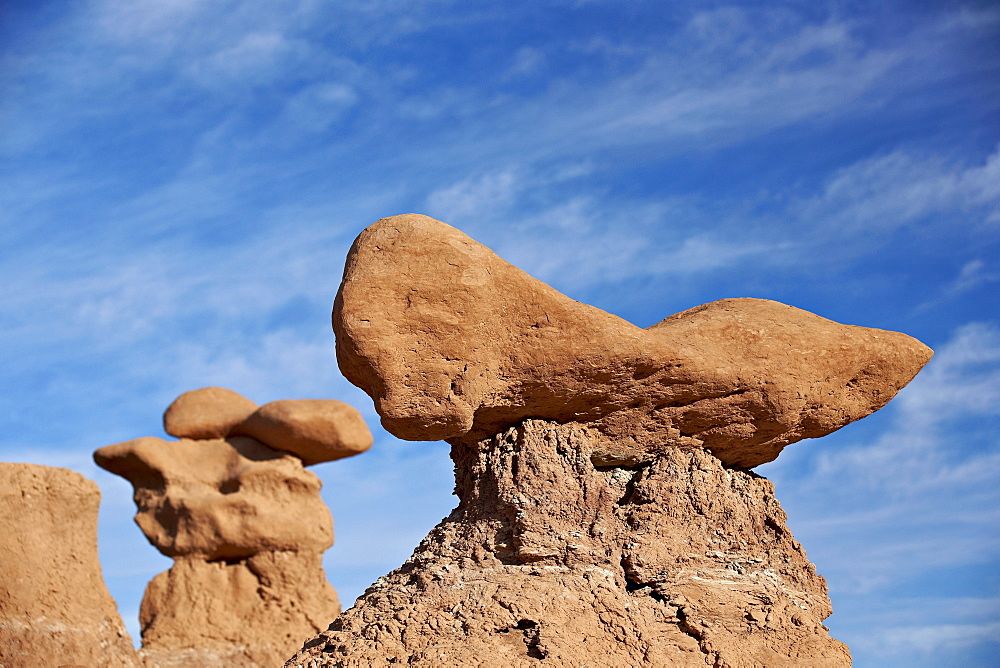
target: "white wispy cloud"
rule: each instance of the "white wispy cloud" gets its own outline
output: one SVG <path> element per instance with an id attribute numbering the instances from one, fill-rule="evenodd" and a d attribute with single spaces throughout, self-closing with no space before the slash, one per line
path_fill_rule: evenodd
<path id="1" fill-rule="evenodd" d="M 872 234 L 885 233 L 933 215 L 952 212 L 966 214 L 981 208 L 981 216 L 966 215 L 959 218 L 974 226 L 1000 221 L 1000 146 L 980 165 L 951 165 L 935 156 L 921 158 L 900 150 L 885 155 L 872 158 L 839 170 L 828 180 L 819 196 L 796 203 L 792 211 L 802 220 L 822 220 L 846 235 L 859 233 Z"/>
<path id="2" fill-rule="evenodd" d="M 949 283 L 943 286 L 928 300 L 919 305 L 915 311 L 920 312 L 959 298 L 966 293 L 983 287 L 1000 280 L 1000 273 L 981 259 L 977 258 L 965 262 L 960 269 L 957 276 Z"/>
<path id="3" fill-rule="evenodd" d="M 985 623 L 954 624 L 943 623 L 897 628 L 890 627 L 875 634 L 874 643 L 868 643 L 871 649 L 882 654 L 891 654 L 903 651 L 927 654 L 934 653 L 946 654 L 984 643 L 993 643 L 1000 634 L 1000 622 Z"/>

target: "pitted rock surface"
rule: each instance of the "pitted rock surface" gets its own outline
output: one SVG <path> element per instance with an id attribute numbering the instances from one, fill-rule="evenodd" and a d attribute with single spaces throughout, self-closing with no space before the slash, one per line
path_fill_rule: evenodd
<path id="1" fill-rule="evenodd" d="M 720 668 L 751 666 L 849 666 L 848 648 L 830 637 L 822 622 L 831 612 L 826 586 L 789 530 L 770 482 L 750 472 L 730 469 L 702 448 L 668 448 L 640 467 L 594 467 L 592 454 L 606 447 L 606 436 L 593 428 L 531 420 L 474 445 L 454 444 L 459 506 L 429 534 L 403 566 L 375 582 L 355 605 L 287 662 L 286 667 L 401 665 L 428 666 L 713 666 Z"/>
<path id="2" fill-rule="evenodd" d="M 748 468 L 773 460 L 786 444 L 829 433 L 884 406 L 929 359 L 932 351 L 915 339 L 895 332 L 840 324 L 793 307 L 762 299 L 728 299 L 689 309 L 644 330 L 606 312 L 571 299 L 521 271 L 454 228 L 425 216 L 410 214 L 380 220 L 363 231 L 351 248 L 333 314 L 339 364 L 346 378 L 372 396 L 385 428 L 402 439 L 477 442 L 527 418 L 592 424 L 611 438 L 610 449 L 594 456 L 608 464 L 639 464 L 668 446 L 706 446 L 728 466 Z"/>
<path id="3" fill-rule="evenodd" d="M 96 484 L 71 470 L 30 464 L 0 463 L 0 666 L 42 668 L 64 665 L 108 666 L 140 666 L 145 664 L 136 652 L 102 576 L 97 552 L 97 524 L 100 492 Z"/>

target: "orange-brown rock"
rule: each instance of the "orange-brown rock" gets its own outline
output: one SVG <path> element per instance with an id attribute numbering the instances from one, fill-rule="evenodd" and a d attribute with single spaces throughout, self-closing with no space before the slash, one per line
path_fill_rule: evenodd
<path id="1" fill-rule="evenodd" d="M 241 559 L 261 552 L 305 550 L 323 552 L 333 544 L 332 518 L 320 495 L 321 481 L 294 456 L 273 449 L 251 438 L 166 441 L 155 437 L 146 437 L 101 448 L 93 454 L 97 465 L 132 482 L 137 507 L 136 522 L 152 544 L 167 557 L 194 557 L 204 560 Z"/>
<path id="2" fill-rule="evenodd" d="M 351 248 L 333 314 L 338 359 L 344 375 L 372 397 L 386 429 L 402 439 L 476 442 L 528 417 L 591 424 L 613 439 L 608 451 L 594 453 L 604 463 L 640 463 L 668 446 L 704 445 L 729 466 L 748 468 L 773 460 L 784 446 L 797 440 L 825 435 L 884 406 L 916 373 L 932 355 L 928 347 L 901 333 L 839 324 L 793 307 L 762 299 L 727 299 L 687 310 L 644 330 L 596 308 L 575 301 L 521 271 L 454 228 L 425 216 L 410 214 L 380 220 L 363 231 Z"/>
<path id="3" fill-rule="evenodd" d="M 594 467 L 593 453 L 605 447 L 607 437 L 592 427 L 531 420 L 478 443 L 453 445 L 460 505 L 432 531 L 403 566 L 376 581 L 352 607 L 287 662 L 286 667 L 449 666 L 642 666 L 787 667 L 850 666 L 848 648 L 830 637 L 821 621 L 831 613 L 826 585 L 791 534 L 770 482 L 748 471 L 729 469 L 703 448 L 667 448 L 641 467 Z"/>
<path id="4" fill-rule="evenodd" d="M 163 416 L 164 429 L 168 434 L 180 438 L 202 439 L 223 438 L 230 434 L 232 427 L 242 422 L 259 407 L 256 403 L 229 389 L 218 387 L 207 387 L 183 393 L 168 407 Z"/>
<path id="5" fill-rule="evenodd" d="M 334 400 L 280 400 L 265 404 L 232 429 L 231 433 L 251 436 L 278 449 L 295 454 L 306 466 L 356 455 L 369 449 L 373 443 L 373 436 L 357 410 L 345 403 Z"/>
<path id="6" fill-rule="evenodd" d="M 97 522 L 100 493 L 96 484 L 69 470 L 29 464 L 0 463 L 0 666 L 30 668 L 66 665 L 103 666 L 136 666 L 144 665 L 132 644 L 101 574 L 97 549 Z"/>
<path id="7" fill-rule="evenodd" d="M 180 396 L 171 408 L 181 406 L 180 415 L 194 415 L 193 405 L 206 410 L 196 420 L 204 431 L 184 433 L 223 433 L 225 438 L 184 439 L 172 442 L 150 436 L 100 448 L 93 456 L 100 466 L 131 481 L 138 510 L 135 520 L 152 544 L 176 562 L 148 585 L 141 610 L 143 654 L 158 666 L 246 666 L 277 665 L 340 612 L 340 604 L 322 569 L 322 553 L 333 544 L 332 517 L 320 496 L 321 481 L 303 466 L 357 454 L 371 445 L 371 435 L 357 411 L 340 402 L 315 400 L 273 402 L 258 408 L 229 399 L 240 396 L 215 387 Z M 218 417 L 205 407 L 219 406 Z"/>

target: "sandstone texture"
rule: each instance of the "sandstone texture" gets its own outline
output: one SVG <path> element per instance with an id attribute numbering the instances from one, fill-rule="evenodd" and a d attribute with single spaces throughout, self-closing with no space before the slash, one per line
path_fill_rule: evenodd
<path id="1" fill-rule="evenodd" d="M 259 553 L 242 560 L 209 561 L 187 558 L 176 560 L 171 569 L 156 576 L 147 587 L 140 611 L 144 656 L 159 668 L 222 666 L 280 666 L 304 641 L 329 624 L 341 611 L 336 594 L 328 582 L 322 567 L 322 553 L 313 551 L 272 551 Z"/>
<path id="2" fill-rule="evenodd" d="M 402 567 L 375 582 L 360 600 L 288 662 L 287 667 L 412 665 L 419 666 L 560 666 L 623 667 L 642 666 L 787 667 L 851 665 L 847 647 L 830 637 L 821 621 L 832 612 L 825 584 L 791 534 L 770 482 L 750 472 L 730 469 L 703 448 L 667 448 L 650 463 L 635 468 L 593 466 L 593 453 L 603 448 L 606 437 L 594 428 L 530 420 L 474 445 L 453 445 L 460 505 L 431 532 Z"/>
<path id="3" fill-rule="evenodd" d="M 171 441 L 149 436 L 97 449 L 93 457 L 100 466 L 127 479 L 133 484 L 137 523 L 154 547 L 175 560 L 172 568 L 149 582 L 140 611 L 144 656 L 159 666 L 249 666 L 278 665 L 340 612 L 339 602 L 322 569 L 322 555 L 334 541 L 332 518 L 320 495 L 321 481 L 304 466 L 357 454 L 371 446 L 372 437 L 358 412 L 343 403 L 330 400 L 277 401 L 259 407 L 230 390 L 207 388 L 184 394 L 170 406 L 163 420 L 174 432 L 202 436 Z"/>
<path id="4" fill-rule="evenodd" d="M 350 252 L 333 314 L 339 364 L 346 377 L 371 395 L 385 427 L 400 438 L 451 442 L 459 506 L 428 535 L 405 565 L 374 583 L 356 604 L 285 664 L 290 667 L 394 665 L 447 666 L 711 666 L 715 668 L 850 666 L 850 652 L 821 623 L 832 611 L 825 584 L 792 536 L 769 482 L 747 469 L 774 459 L 788 443 L 829 433 L 884 406 L 932 355 L 927 347 L 904 334 L 839 324 L 790 306 L 761 299 L 728 299 L 692 308 L 644 330 L 598 309 L 574 301 L 510 265 L 454 228 L 412 213 L 378 221 L 360 234 Z"/>
<path id="5" fill-rule="evenodd" d="M 526 418 L 591 424 L 611 438 L 611 450 L 594 454 L 608 463 L 641 463 L 668 446 L 705 446 L 729 466 L 748 468 L 773 460 L 786 444 L 829 433 L 884 406 L 931 357 L 929 348 L 901 333 L 839 324 L 793 307 L 762 299 L 726 299 L 690 309 L 644 330 L 607 312 L 575 301 L 521 271 L 454 228 L 425 216 L 410 214 L 380 220 L 363 231 L 351 248 L 333 314 L 339 364 L 346 377 L 372 397 L 386 430 L 407 440 L 457 440 L 472 444 Z"/>
<path id="6" fill-rule="evenodd" d="M 51 667 L 64 665 L 101 666 L 139 666 L 143 664 L 128 635 L 101 574 L 97 548 L 97 524 L 100 493 L 96 484 L 70 470 L 30 464 L 0 463 L 0 667 Z"/>

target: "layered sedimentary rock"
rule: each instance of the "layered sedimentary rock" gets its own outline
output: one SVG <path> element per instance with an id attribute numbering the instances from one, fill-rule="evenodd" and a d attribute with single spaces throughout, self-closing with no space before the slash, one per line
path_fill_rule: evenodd
<path id="1" fill-rule="evenodd" d="M 340 612 L 339 602 L 322 569 L 322 553 L 333 544 L 332 518 L 320 495 L 321 482 L 304 465 L 355 455 L 371 446 L 372 438 L 360 415 L 346 404 L 330 400 L 280 401 L 258 407 L 235 393 L 221 388 L 207 388 L 183 394 L 168 410 L 164 420 L 171 433 L 193 436 L 175 441 L 147 437 L 108 446 L 95 451 L 95 462 L 132 482 L 137 507 L 136 522 L 153 546 L 176 561 L 170 570 L 157 576 L 147 587 L 140 611 L 144 655 L 160 666 L 244 666 L 277 665 Z"/>
<path id="2" fill-rule="evenodd" d="M 29 464 L 0 463 L 0 666 L 45 667 L 65 665 L 107 666 L 138 666 L 143 664 L 135 650 L 101 574 L 97 548 L 97 524 L 100 492 L 96 484 L 69 470 Z"/>
<path id="3" fill-rule="evenodd" d="M 449 665 L 664 666 L 842 666 L 851 663 L 847 647 L 830 637 L 821 621 L 832 612 L 825 584 L 790 533 L 769 482 L 746 469 L 774 459 L 784 446 L 804 438 L 821 436 L 884 406 L 929 360 L 930 349 L 904 334 L 843 325 L 783 304 L 757 299 L 723 300 L 685 311 L 645 330 L 569 298 L 513 267 L 457 230 L 425 216 L 409 215 L 380 220 L 362 233 L 351 249 L 332 318 L 343 373 L 372 397 L 386 429 L 404 439 L 450 441 L 460 505 L 424 540 L 404 566 L 379 580 L 325 632 L 308 642 L 287 666 Z"/>

